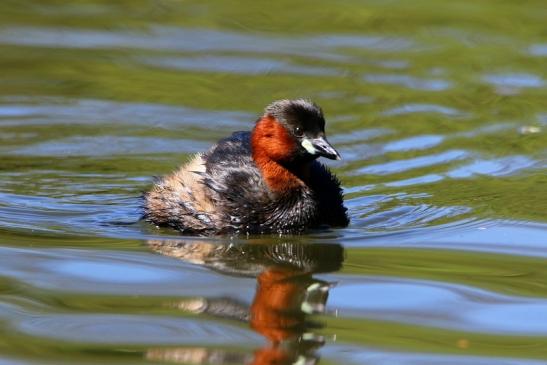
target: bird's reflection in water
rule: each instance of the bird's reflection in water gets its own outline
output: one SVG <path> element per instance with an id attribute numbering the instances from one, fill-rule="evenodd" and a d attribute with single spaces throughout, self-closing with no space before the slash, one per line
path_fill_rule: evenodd
<path id="1" fill-rule="evenodd" d="M 333 283 L 314 278 L 313 274 L 330 272 L 339 270 L 342 264 L 344 254 L 343 247 L 338 244 L 307 244 L 286 242 L 275 244 L 230 244 L 224 245 L 184 240 L 148 241 L 150 247 L 157 252 L 189 262 L 206 266 L 224 274 L 257 278 L 256 294 L 250 306 L 233 298 L 201 298 L 177 302 L 177 308 L 188 312 L 201 313 L 222 318 L 248 322 L 253 329 L 268 339 L 268 344 L 251 354 L 246 354 L 235 351 L 201 348 L 150 349 L 147 353 L 147 359 L 192 364 L 280 364 L 316 364 L 318 360 L 315 350 L 324 344 L 324 338 L 314 333 L 322 324 L 310 320 L 310 314 L 324 313 L 329 290 Z"/>

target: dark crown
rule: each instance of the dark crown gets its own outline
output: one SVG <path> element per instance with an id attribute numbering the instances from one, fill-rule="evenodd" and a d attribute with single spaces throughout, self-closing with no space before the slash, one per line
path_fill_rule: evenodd
<path id="1" fill-rule="evenodd" d="M 289 124 L 293 124 L 295 121 L 314 120 L 324 123 L 323 113 L 320 107 L 308 100 L 302 99 L 296 99 L 292 100 L 286 99 L 278 100 L 273 102 L 265 108 L 265 114 L 273 117 L 283 123 Z"/>

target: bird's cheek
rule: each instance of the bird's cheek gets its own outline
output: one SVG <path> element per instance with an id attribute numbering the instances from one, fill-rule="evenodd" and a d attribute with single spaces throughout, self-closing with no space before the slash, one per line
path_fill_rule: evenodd
<path id="1" fill-rule="evenodd" d="M 309 154 L 314 155 L 318 152 L 312 143 L 308 138 L 304 138 L 301 143 L 302 146 Z"/>
<path id="2" fill-rule="evenodd" d="M 275 137 L 268 139 L 267 147 L 269 157 L 274 160 L 280 161 L 288 159 L 296 152 L 297 148 L 297 144 L 293 137 L 288 133 L 284 127 L 280 126 L 275 129 L 274 136 Z"/>

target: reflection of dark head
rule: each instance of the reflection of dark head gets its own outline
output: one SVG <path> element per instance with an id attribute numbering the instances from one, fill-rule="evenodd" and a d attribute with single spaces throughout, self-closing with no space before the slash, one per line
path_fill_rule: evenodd
<path id="1" fill-rule="evenodd" d="M 225 274 L 240 276 L 256 276 L 268 268 L 275 267 L 281 267 L 311 274 L 337 271 L 341 268 L 344 258 L 344 248 L 338 244 L 318 244 L 290 243 L 264 244 L 260 243 L 252 244 L 247 243 L 239 244 L 218 244 L 209 242 L 185 240 L 180 240 L 155 240 L 147 242 L 152 249 L 165 255 L 175 257 L 185 261 L 203 265 Z"/>

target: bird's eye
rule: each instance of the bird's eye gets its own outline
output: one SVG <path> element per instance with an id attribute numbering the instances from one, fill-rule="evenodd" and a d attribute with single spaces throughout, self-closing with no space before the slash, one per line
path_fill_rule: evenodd
<path id="1" fill-rule="evenodd" d="M 304 136 L 303 135 L 303 129 L 300 127 L 296 127 L 294 131 L 294 134 L 298 137 Z"/>

